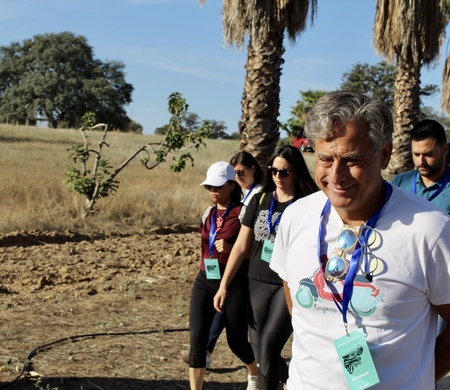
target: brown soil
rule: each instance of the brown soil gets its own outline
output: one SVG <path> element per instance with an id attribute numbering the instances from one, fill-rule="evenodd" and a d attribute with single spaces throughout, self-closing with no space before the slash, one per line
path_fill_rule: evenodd
<path id="1" fill-rule="evenodd" d="M 175 227 L 153 230 L 130 236 L 107 236 L 89 237 L 76 234 L 13 233 L 0 237 L 0 290 L 2 301 L 0 316 L 1 347 L 0 352 L 0 388 L 17 389 L 81 390 L 96 389 L 188 389 L 188 365 L 179 357 L 189 347 L 188 317 L 190 290 L 198 269 L 199 247 L 199 235 L 196 227 Z M 241 362 L 230 352 L 223 333 L 213 356 L 212 369 L 207 371 L 205 389 L 246 389 L 246 371 Z M 15 383 L 8 384 L 19 377 Z"/>
<path id="2" fill-rule="evenodd" d="M 0 236 L 0 291 L 1 295 L 0 328 L 1 339 L 0 360 L 0 388 L 27 390 L 35 389 L 60 390 L 188 389 L 188 369 L 180 354 L 187 350 L 189 342 L 188 319 L 190 289 L 198 269 L 199 239 L 196 227 L 173 226 L 165 229 L 157 229 L 130 236 L 101 235 L 94 237 L 75 234 L 16 233 Z M 230 352 L 222 334 L 213 356 L 212 369 L 207 371 L 204 389 L 246 389 L 246 371 L 240 361 Z M 284 356 L 290 358 L 290 345 L 286 345 Z M 448 383 L 440 389 L 450 389 Z"/>

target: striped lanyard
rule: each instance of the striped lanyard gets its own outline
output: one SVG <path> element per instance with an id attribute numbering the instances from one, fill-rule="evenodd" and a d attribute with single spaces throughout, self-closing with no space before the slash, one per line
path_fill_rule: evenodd
<path id="1" fill-rule="evenodd" d="M 242 202 L 244 205 L 245 203 L 245 202 L 249 197 L 256 185 L 256 181 L 255 183 L 253 183 L 251 187 L 245 196 Z"/>

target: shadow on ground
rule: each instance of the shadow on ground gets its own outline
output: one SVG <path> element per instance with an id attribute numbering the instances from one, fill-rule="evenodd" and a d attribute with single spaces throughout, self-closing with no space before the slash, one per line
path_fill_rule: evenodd
<path id="1" fill-rule="evenodd" d="M 55 389 L 62 390 L 140 390 L 156 389 L 160 390 L 189 389 L 189 384 L 187 380 L 174 381 L 170 380 L 153 381 L 139 380 L 123 378 L 43 378 L 38 381 L 27 379 L 23 379 L 11 384 L 0 383 L 0 389 L 21 390 L 51 390 Z M 233 383 L 207 382 L 204 386 L 205 390 L 242 390 L 246 388 L 247 383 Z"/>

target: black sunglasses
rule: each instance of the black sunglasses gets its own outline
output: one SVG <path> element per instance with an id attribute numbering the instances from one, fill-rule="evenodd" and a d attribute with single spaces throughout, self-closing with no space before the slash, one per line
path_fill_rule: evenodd
<path id="1" fill-rule="evenodd" d="M 243 177 L 246 173 L 248 170 L 249 169 L 245 169 L 243 170 L 235 170 L 235 172 L 236 176 L 241 177 Z"/>
<path id="2" fill-rule="evenodd" d="M 274 167 L 269 166 L 268 169 L 271 173 L 274 177 L 275 176 L 278 174 L 279 174 L 279 176 L 284 178 L 288 176 L 294 170 L 284 169 L 278 169 Z"/>
<path id="3" fill-rule="evenodd" d="M 215 191 L 219 191 L 226 183 L 221 186 L 218 186 L 204 185 L 205 189 L 209 191 L 213 190 Z"/>

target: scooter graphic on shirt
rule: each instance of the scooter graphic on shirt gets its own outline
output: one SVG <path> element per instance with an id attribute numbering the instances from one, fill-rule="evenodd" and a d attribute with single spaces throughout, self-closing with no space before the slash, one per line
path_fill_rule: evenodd
<path id="1" fill-rule="evenodd" d="M 318 268 L 311 278 L 304 278 L 299 283 L 299 288 L 296 294 L 296 299 L 300 306 L 307 308 L 311 308 L 315 302 L 322 300 L 342 302 L 341 291 L 337 289 L 333 293 L 326 285 L 322 269 Z M 380 290 L 376 288 L 362 275 L 356 275 L 353 285 L 353 291 L 350 306 L 355 312 L 362 316 L 370 316 L 375 312 L 377 304 L 382 301 L 384 294 Z M 343 287 L 345 281 L 341 281 L 334 284 L 337 287 Z"/>

